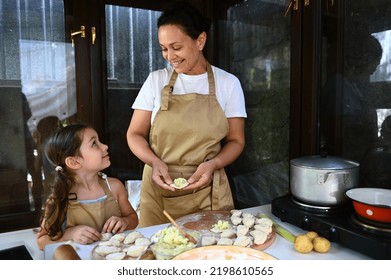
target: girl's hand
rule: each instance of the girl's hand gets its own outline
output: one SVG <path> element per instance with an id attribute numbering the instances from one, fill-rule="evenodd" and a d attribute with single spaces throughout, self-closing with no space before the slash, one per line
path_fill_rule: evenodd
<path id="1" fill-rule="evenodd" d="M 65 234 L 72 237 L 71 239 L 77 243 L 82 244 L 89 244 L 100 240 L 101 238 L 101 234 L 93 228 L 89 226 L 82 225 L 78 225 L 78 226 L 71 227 L 67 229 Z"/>
<path id="2" fill-rule="evenodd" d="M 123 232 L 127 227 L 128 225 L 128 220 L 124 218 L 115 216 L 112 216 L 107 220 L 102 229 L 102 232 L 105 233 L 112 233 L 114 234 Z"/>

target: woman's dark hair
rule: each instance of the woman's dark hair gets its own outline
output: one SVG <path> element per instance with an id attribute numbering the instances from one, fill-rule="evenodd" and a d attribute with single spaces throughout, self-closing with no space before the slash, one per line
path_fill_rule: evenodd
<path id="1" fill-rule="evenodd" d="M 63 235 L 62 225 L 66 217 L 68 195 L 71 188 L 75 182 L 75 177 L 73 173 L 69 172 L 65 163 L 67 157 L 80 155 L 79 151 L 82 141 L 82 132 L 90 126 L 82 124 L 73 124 L 59 129 L 58 131 L 51 135 L 46 143 L 44 151 L 47 158 L 54 172 L 54 179 L 51 188 L 51 193 L 47 199 L 44 212 L 41 218 L 45 220 L 44 226 L 51 240 L 57 240 Z"/>
<path id="2" fill-rule="evenodd" d="M 179 1 L 171 4 L 161 15 L 158 20 L 157 24 L 158 28 L 165 25 L 178 25 L 182 28 L 185 33 L 193 39 L 197 39 L 202 32 L 208 32 L 211 25 L 211 21 L 207 18 L 202 15 L 198 10 L 187 2 L 183 1 Z"/>

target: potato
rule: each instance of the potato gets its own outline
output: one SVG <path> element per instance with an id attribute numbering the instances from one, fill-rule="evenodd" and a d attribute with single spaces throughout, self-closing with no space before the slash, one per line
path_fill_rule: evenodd
<path id="1" fill-rule="evenodd" d="M 318 237 L 320 236 L 316 237 L 315 237 L 313 241 L 314 250 L 317 252 L 321 253 L 325 253 L 329 251 L 330 247 L 330 241 L 323 237 Z"/>
<path id="2" fill-rule="evenodd" d="M 309 231 L 311 232 L 307 232 L 306 235 L 312 240 L 317 237 L 318 237 L 318 236 L 317 232 L 313 231 Z"/>
<path id="3" fill-rule="evenodd" d="M 306 234 L 304 234 L 296 236 L 294 243 L 294 248 L 297 252 L 302 253 L 308 253 L 312 251 L 313 249 L 313 244 L 311 240 Z"/>

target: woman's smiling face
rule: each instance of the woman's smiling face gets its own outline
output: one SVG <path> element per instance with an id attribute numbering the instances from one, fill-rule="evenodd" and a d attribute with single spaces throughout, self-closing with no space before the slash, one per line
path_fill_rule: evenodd
<path id="1" fill-rule="evenodd" d="M 178 25 L 162 25 L 158 31 L 158 35 L 159 43 L 162 49 L 162 55 L 174 68 L 177 73 L 183 73 L 189 75 L 196 75 L 205 73 L 206 69 L 206 62 L 202 53 L 202 50 L 205 44 L 206 38 L 206 33 L 202 32 L 196 40 L 193 39 L 185 33 L 183 31 Z"/>

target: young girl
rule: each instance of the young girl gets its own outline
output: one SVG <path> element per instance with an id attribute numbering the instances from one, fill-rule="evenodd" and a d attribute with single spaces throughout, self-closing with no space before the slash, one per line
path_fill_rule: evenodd
<path id="1" fill-rule="evenodd" d="M 50 137 L 45 148 L 45 154 L 55 172 L 51 193 L 47 200 L 41 223 L 41 229 L 37 236 L 38 247 L 42 250 L 48 244 L 61 241 L 72 240 L 80 244 L 92 243 L 101 239 L 101 233 L 117 233 L 136 228 L 138 224 L 138 218 L 128 199 L 128 194 L 123 184 L 120 180 L 108 177 L 100 171 L 110 166 L 110 162 L 107 145 L 101 143 L 95 130 L 87 125 L 76 124 L 63 127 Z"/>

